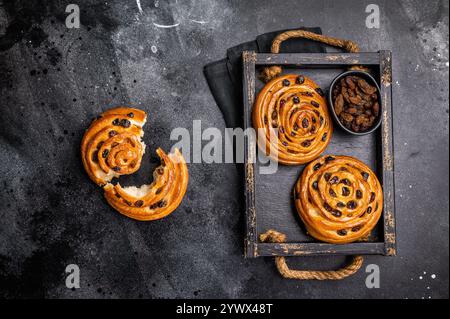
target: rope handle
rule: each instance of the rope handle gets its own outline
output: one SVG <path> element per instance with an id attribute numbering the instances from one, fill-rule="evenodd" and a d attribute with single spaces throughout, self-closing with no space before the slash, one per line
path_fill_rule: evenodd
<path id="1" fill-rule="evenodd" d="M 281 43 L 289 39 L 294 38 L 303 38 L 320 42 L 324 43 L 328 45 L 336 47 L 341 48 L 350 53 L 356 53 L 360 52 L 358 44 L 352 41 L 332 37 L 318 34 L 311 32 L 303 30 L 290 30 L 279 34 L 275 37 L 272 43 L 271 49 L 271 53 L 275 54 L 279 53 Z M 281 66 L 274 65 L 269 67 L 264 68 L 261 75 L 261 79 L 265 82 L 269 81 L 280 74 L 282 70 Z M 356 70 L 368 70 L 361 66 L 353 66 L 349 69 Z"/>
<path id="2" fill-rule="evenodd" d="M 309 280 L 341 280 L 354 274 L 360 269 L 363 263 L 363 256 L 354 256 L 351 262 L 346 266 L 337 270 L 326 271 L 296 270 L 290 269 L 286 262 L 285 257 L 277 256 L 275 259 L 275 263 L 279 272 L 283 277 L 288 279 Z M 286 242 L 286 235 L 274 230 L 268 230 L 267 232 L 260 235 L 260 239 L 262 242 L 281 243 Z"/>

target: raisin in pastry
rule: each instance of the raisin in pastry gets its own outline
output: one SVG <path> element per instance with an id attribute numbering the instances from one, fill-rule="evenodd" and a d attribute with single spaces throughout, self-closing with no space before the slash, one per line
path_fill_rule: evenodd
<path id="1" fill-rule="evenodd" d="M 318 157 L 326 148 L 331 138 L 333 128 L 322 90 L 309 77 L 290 74 L 274 78 L 266 84 L 257 97 L 252 113 L 253 125 L 258 134 L 258 147 L 273 159 L 283 164 L 290 165 L 304 164 Z"/>
<path id="2" fill-rule="evenodd" d="M 326 242 L 340 244 L 353 242 L 366 237 L 377 223 L 381 215 L 383 207 L 383 195 L 382 188 L 376 176 L 369 167 L 355 158 L 347 156 L 336 156 L 326 155 L 312 162 L 305 168 L 294 188 L 296 208 L 310 235 L 319 240 Z"/>

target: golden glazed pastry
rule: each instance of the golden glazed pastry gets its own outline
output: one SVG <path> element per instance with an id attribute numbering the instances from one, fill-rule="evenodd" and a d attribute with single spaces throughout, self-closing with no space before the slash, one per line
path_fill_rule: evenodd
<path id="1" fill-rule="evenodd" d="M 252 114 L 253 125 L 256 130 L 264 129 L 264 136 L 259 136 L 258 143 L 260 149 L 265 150 L 266 154 L 275 160 L 287 165 L 295 165 L 307 163 L 316 158 L 324 151 L 330 141 L 333 129 L 332 123 L 322 91 L 315 82 L 304 76 L 291 74 L 274 78 L 266 84 L 257 97 Z M 278 140 L 275 134 L 275 129 L 278 129 Z"/>
<path id="2" fill-rule="evenodd" d="M 103 186 L 113 178 L 122 175 L 134 173 L 139 169 L 142 157 L 145 151 L 145 145 L 141 140 L 144 134 L 142 128 L 146 121 L 146 113 L 141 110 L 123 107 L 117 107 L 109 110 L 103 113 L 93 122 L 85 133 L 82 142 L 81 149 L 83 165 L 90 178 L 98 185 Z"/>
<path id="3" fill-rule="evenodd" d="M 81 148 L 83 164 L 90 178 L 99 186 L 103 186 L 107 202 L 120 213 L 134 219 L 146 221 L 163 218 L 175 210 L 181 202 L 187 189 L 188 173 L 186 162 L 178 149 L 167 155 L 158 147 L 157 153 L 161 160 L 161 165 L 154 171 L 152 184 L 148 185 L 124 187 L 110 183 L 111 179 L 121 175 L 134 173 L 139 169 L 145 149 L 145 144 L 141 139 L 144 133 L 142 128 L 146 121 L 146 113 L 141 110 L 123 107 L 118 107 L 102 113 L 91 125 L 83 137 Z"/>
<path id="4" fill-rule="evenodd" d="M 167 155 L 158 147 L 157 153 L 161 160 L 161 165 L 154 171 L 152 184 L 139 187 L 123 187 L 118 183 L 116 186 L 109 183 L 104 187 L 106 199 L 111 206 L 121 213 L 131 218 L 144 221 L 148 221 L 163 218 L 175 210 L 181 202 L 187 189 L 188 179 L 188 172 L 186 163 L 181 153 L 176 149 L 171 153 Z"/>
<path id="5" fill-rule="evenodd" d="M 326 242 L 340 244 L 353 242 L 367 236 L 377 223 L 383 210 L 383 195 L 382 188 L 376 176 L 369 167 L 355 158 L 347 156 L 332 156 L 328 155 L 320 158 L 312 162 L 305 168 L 294 189 L 295 206 L 310 235 L 319 240 Z"/>

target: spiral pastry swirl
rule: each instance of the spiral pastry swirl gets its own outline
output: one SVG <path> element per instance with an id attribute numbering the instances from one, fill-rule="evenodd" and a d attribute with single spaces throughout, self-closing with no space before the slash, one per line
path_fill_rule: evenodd
<path id="1" fill-rule="evenodd" d="M 118 107 L 107 111 L 103 113 L 96 119 L 92 123 L 83 136 L 81 148 L 83 165 L 90 178 L 97 184 L 101 186 L 105 184 L 115 177 L 136 172 L 140 167 L 142 156 L 145 151 L 145 145 L 141 140 L 144 134 L 142 128 L 146 121 L 146 113 L 141 110 L 123 107 Z"/>
<path id="2" fill-rule="evenodd" d="M 104 188 L 107 202 L 120 213 L 134 219 L 138 220 L 147 221 L 159 219 L 165 217 L 177 208 L 181 202 L 187 189 L 188 179 L 188 172 L 186 163 L 182 155 L 177 148 L 173 153 L 166 154 L 158 147 L 157 153 L 161 160 L 161 165 L 154 171 L 152 184 L 139 187 L 122 187 L 119 183 L 115 185 L 108 183 Z"/>
<path id="3" fill-rule="evenodd" d="M 258 141 L 259 148 L 265 151 L 267 155 L 283 164 L 290 165 L 304 164 L 318 157 L 325 149 L 330 141 L 333 129 L 323 92 L 312 80 L 304 76 L 290 74 L 274 78 L 268 82 L 258 95 L 252 112 L 253 125 L 256 130 L 264 129 L 264 136 L 259 136 Z"/>
<path id="4" fill-rule="evenodd" d="M 377 223 L 381 215 L 383 207 L 383 195 L 382 188 L 376 176 L 368 166 L 353 157 L 328 155 L 311 162 L 304 170 L 294 188 L 295 206 L 310 235 L 319 240 L 326 242 L 340 244 L 353 242 L 367 236 Z"/>

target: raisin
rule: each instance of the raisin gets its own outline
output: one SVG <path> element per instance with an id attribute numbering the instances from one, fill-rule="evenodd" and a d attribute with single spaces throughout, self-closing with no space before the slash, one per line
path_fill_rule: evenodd
<path id="1" fill-rule="evenodd" d="M 313 170 L 316 171 L 323 165 L 319 163 L 318 163 L 314 165 Z"/>
<path id="2" fill-rule="evenodd" d="M 354 201 L 349 201 L 347 204 L 347 208 L 351 209 L 355 209 L 357 206 L 356 202 Z"/>
<path id="3" fill-rule="evenodd" d="M 161 193 L 163 189 L 163 187 L 161 187 L 159 188 L 155 191 L 156 196 L 157 195 Z"/>
<path id="4" fill-rule="evenodd" d="M 376 194 L 373 192 L 371 192 L 371 195 L 369 203 L 371 203 L 375 200 Z"/>
<path id="5" fill-rule="evenodd" d="M 124 199 L 124 201 L 128 206 L 132 206 L 132 202 L 129 201 Z"/>
<path id="6" fill-rule="evenodd" d="M 283 145 L 287 147 L 288 145 L 289 144 L 285 141 L 283 141 L 282 144 Z"/>
<path id="7" fill-rule="evenodd" d="M 356 95 L 357 96 L 349 96 L 348 100 L 354 105 L 360 105 L 364 104 L 364 102 L 361 97 Z"/>
<path id="8" fill-rule="evenodd" d="M 293 99 L 293 102 L 296 104 L 300 103 L 300 101 L 299 97 L 295 96 Z"/>
<path id="9" fill-rule="evenodd" d="M 334 177 L 330 179 L 330 184 L 337 184 L 339 182 L 339 178 L 336 176 L 334 176 Z"/>
<path id="10" fill-rule="evenodd" d="M 120 124 L 120 120 L 117 118 L 113 120 L 112 125 L 117 126 Z"/>
<path id="11" fill-rule="evenodd" d="M 302 76 L 298 76 L 296 80 L 296 84 L 303 84 L 305 82 L 305 78 Z"/>
<path id="12" fill-rule="evenodd" d="M 314 125 L 312 125 L 310 132 L 313 133 L 315 133 L 316 129 L 316 126 Z"/>
<path id="13" fill-rule="evenodd" d="M 285 100 L 283 99 L 281 99 L 279 103 L 280 107 L 283 107 L 285 103 Z"/>
<path id="14" fill-rule="evenodd" d="M 357 115 L 355 122 L 357 125 L 361 125 L 362 124 L 367 120 L 367 116 L 365 115 L 359 115 L 358 117 Z"/>
<path id="15" fill-rule="evenodd" d="M 323 97 L 324 95 L 324 93 L 322 89 L 320 88 L 316 88 L 315 90 L 319 95 Z"/>
<path id="16" fill-rule="evenodd" d="M 324 133 L 321 140 L 324 142 L 326 141 L 327 137 L 327 133 Z"/>
<path id="17" fill-rule="evenodd" d="M 105 158 L 108 156 L 109 152 L 109 150 L 107 149 L 105 149 L 102 154 L 102 157 Z"/>
<path id="18" fill-rule="evenodd" d="M 331 213 L 332 215 L 336 217 L 340 217 L 342 216 L 342 212 L 336 209 L 333 209 Z"/>
<path id="19" fill-rule="evenodd" d="M 311 103 L 310 101 L 311 105 L 317 108 L 321 107 L 320 106 L 320 104 L 315 101 L 311 101 Z"/>
<path id="20" fill-rule="evenodd" d="M 327 172 L 327 173 L 324 174 L 324 179 L 328 182 L 330 179 L 332 174 Z"/>
<path id="21" fill-rule="evenodd" d="M 128 117 L 133 118 L 134 117 L 134 113 L 130 112 L 129 114 L 128 112 Z"/>
<path id="22" fill-rule="evenodd" d="M 131 123 L 128 119 L 123 119 L 120 121 L 120 125 L 125 128 L 126 128 L 130 127 Z"/>
<path id="23" fill-rule="evenodd" d="M 345 76 L 345 81 L 349 88 L 353 90 L 357 87 L 356 86 L 354 82 L 353 81 L 351 76 L 347 76 L 346 78 Z"/>
<path id="24" fill-rule="evenodd" d="M 344 99 L 342 95 L 343 94 L 339 94 L 335 100 L 334 103 L 334 107 L 336 115 L 340 116 L 339 115 L 344 111 Z"/>
<path id="25" fill-rule="evenodd" d="M 296 122 L 293 127 L 293 131 L 294 129 L 295 131 L 299 129 L 299 127 Z"/>
<path id="26" fill-rule="evenodd" d="M 290 81 L 288 79 L 284 79 L 283 82 L 283 86 L 289 86 L 290 85 Z"/>
<path id="27" fill-rule="evenodd" d="M 342 202 L 338 202 L 337 205 L 337 207 L 342 208 L 346 207 L 346 204 Z"/>
<path id="28" fill-rule="evenodd" d="M 300 144 L 304 147 L 309 147 L 311 144 L 311 140 L 306 140 L 304 141 Z"/>
<path id="29" fill-rule="evenodd" d="M 372 212 L 372 208 L 373 207 L 369 206 L 366 211 L 367 214 L 371 214 Z"/>
<path id="30" fill-rule="evenodd" d="M 325 156 L 325 162 L 328 163 L 334 160 L 335 160 L 335 158 L 331 156 L 327 156 L 326 158 Z"/>
<path id="31" fill-rule="evenodd" d="M 109 136 L 112 137 L 116 136 L 118 134 L 117 131 L 113 130 L 112 129 L 109 133 Z"/>
<path id="32" fill-rule="evenodd" d="M 344 229 L 340 229 L 342 230 L 338 230 L 337 233 L 338 235 L 343 236 L 347 235 L 347 231 Z"/>
<path id="33" fill-rule="evenodd" d="M 351 193 L 350 192 L 349 188 L 345 187 L 343 187 L 342 190 L 342 194 L 343 196 L 347 196 Z"/>
<path id="34" fill-rule="evenodd" d="M 164 200 L 160 200 L 162 201 L 159 201 L 158 206 L 159 207 L 161 208 L 166 206 L 167 204 L 168 203 Z"/>
<path id="35" fill-rule="evenodd" d="M 362 190 L 356 190 L 356 197 L 357 199 L 361 199 L 363 195 L 361 191 Z"/>
<path id="36" fill-rule="evenodd" d="M 272 113 L 271 117 L 272 119 L 273 120 L 277 118 L 278 114 L 276 110 L 275 109 Z"/>
<path id="37" fill-rule="evenodd" d="M 369 95 L 370 95 L 374 94 L 377 90 L 377 88 L 368 84 L 364 79 L 359 78 L 357 81 L 358 86 L 360 87 L 363 92 Z"/>
<path id="38" fill-rule="evenodd" d="M 369 174 L 366 172 L 361 172 L 361 174 L 364 180 L 367 181 L 369 177 Z"/>
<path id="39" fill-rule="evenodd" d="M 302 121 L 302 126 L 303 128 L 307 128 L 309 126 L 309 122 L 307 118 L 304 118 Z"/>
<path id="40" fill-rule="evenodd" d="M 114 171 L 118 172 L 122 169 L 118 166 L 116 166 L 112 168 Z"/>
<path id="41" fill-rule="evenodd" d="M 98 162 L 98 151 L 94 151 L 92 154 L 92 161 L 97 162 Z"/>
<path id="42" fill-rule="evenodd" d="M 351 123 L 353 121 L 354 117 L 350 114 L 347 112 L 342 112 L 340 115 L 343 122 L 346 123 Z"/>
<path id="43" fill-rule="evenodd" d="M 352 229 L 351 228 L 352 232 L 359 232 L 357 231 L 361 230 L 362 226 L 360 225 L 356 226 L 355 225 Z"/>
<path id="44" fill-rule="evenodd" d="M 315 180 L 312 184 L 312 188 L 316 190 L 318 190 L 318 182 L 316 181 Z"/>
<path id="45" fill-rule="evenodd" d="M 346 178 L 343 179 L 339 182 L 345 185 L 350 186 L 351 184 L 351 182 Z"/>
<path id="46" fill-rule="evenodd" d="M 373 112 L 375 116 L 378 116 L 379 112 L 379 103 L 377 102 L 373 104 Z"/>
<path id="47" fill-rule="evenodd" d="M 139 200 L 135 202 L 135 206 L 138 207 L 142 207 L 144 203 L 142 200 Z"/>
<path id="48" fill-rule="evenodd" d="M 325 210 L 328 210 L 326 211 L 331 212 L 333 210 L 331 206 L 327 203 L 325 202 L 323 206 L 324 206 Z"/>
<path id="49" fill-rule="evenodd" d="M 357 111 L 356 108 L 350 107 L 352 108 L 348 108 L 347 111 L 349 114 L 356 114 Z"/>
<path id="50" fill-rule="evenodd" d="M 335 191 L 331 188 L 330 187 L 329 192 L 330 196 L 335 197 L 337 197 L 337 195 Z"/>

